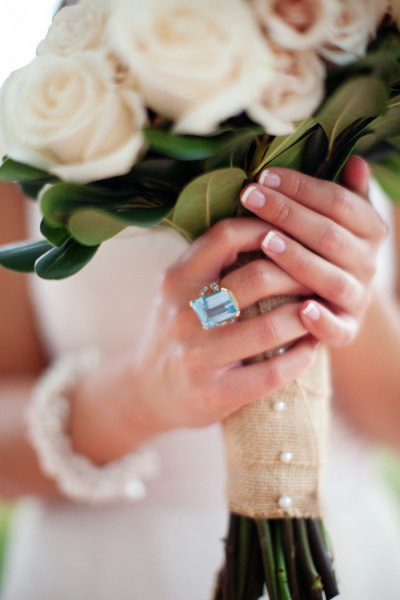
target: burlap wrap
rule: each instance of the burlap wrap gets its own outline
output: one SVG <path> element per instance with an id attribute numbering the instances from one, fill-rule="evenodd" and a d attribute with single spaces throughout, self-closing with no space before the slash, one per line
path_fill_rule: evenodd
<path id="1" fill-rule="evenodd" d="M 320 501 L 328 423 L 330 390 L 329 365 L 327 350 L 322 348 L 315 363 L 305 374 L 282 389 L 243 408 L 226 419 L 223 425 L 227 467 L 227 496 L 229 509 L 235 513 L 257 518 L 280 518 L 286 515 L 293 517 L 321 517 Z M 241 319 L 254 317 L 288 301 L 293 301 L 293 297 L 280 296 L 262 300 L 241 313 Z M 282 496 L 289 496 L 292 501 L 291 507 L 281 508 L 277 502 Z M 270 357 L 271 352 L 247 359 L 246 363 L 254 363 Z M 281 460 L 281 452 L 291 452 L 292 460 L 286 463 Z M 285 410 L 275 410 L 276 402 L 285 401 Z"/>

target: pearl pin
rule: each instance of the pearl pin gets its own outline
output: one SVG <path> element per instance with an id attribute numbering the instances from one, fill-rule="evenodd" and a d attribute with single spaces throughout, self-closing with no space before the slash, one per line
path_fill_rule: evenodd
<path id="1" fill-rule="evenodd" d="M 280 453 L 280 461 L 286 464 L 291 462 L 293 458 L 293 456 L 292 452 L 288 451 L 284 451 Z"/>
<path id="2" fill-rule="evenodd" d="M 282 508 L 289 508 L 292 504 L 292 498 L 286 495 L 283 495 L 279 498 L 278 503 L 279 507 Z"/>
<path id="3" fill-rule="evenodd" d="M 274 403 L 273 408 L 275 411 L 280 412 L 284 411 L 286 408 L 287 404 L 286 402 L 281 400 Z"/>

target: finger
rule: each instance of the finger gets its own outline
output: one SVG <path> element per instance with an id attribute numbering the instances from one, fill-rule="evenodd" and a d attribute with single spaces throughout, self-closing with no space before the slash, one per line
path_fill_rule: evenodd
<path id="1" fill-rule="evenodd" d="M 320 303 L 314 300 L 310 300 L 303 304 L 300 311 L 300 316 L 304 325 L 313 336 L 329 345 L 337 347 L 349 344 L 354 338 L 358 329 L 358 320 L 346 313 L 339 314 L 335 314 Z"/>
<path id="2" fill-rule="evenodd" d="M 206 330 L 201 331 L 192 344 L 193 361 L 199 364 L 207 363 L 211 367 L 222 367 L 240 360 L 251 357 L 280 346 L 303 336 L 307 333 L 298 315 L 300 303 L 294 303 L 281 306 L 265 314 L 245 320 Z M 193 338 L 193 328 L 190 334 Z"/>
<path id="3" fill-rule="evenodd" d="M 278 294 L 308 295 L 309 296 L 313 294 L 311 289 L 299 283 L 292 277 L 286 273 L 270 260 L 264 259 L 252 261 L 252 262 L 231 272 L 222 279 L 220 285 L 232 291 L 233 294 L 238 303 L 240 309 L 246 308 L 256 302 L 263 298 Z"/>
<path id="4" fill-rule="evenodd" d="M 354 265 L 353 255 L 361 256 L 365 250 L 365 242 L 334 221 L 304 206 L 282 194 L 274 190 L 269 191 L 262 187 L 249 186 L 242 197 L 242 202 L 247 208 L 256 193 L 258 198 L 264 198 L 264 204 L 256 208 L 252 208 L 253 212 L 263 219 L 289 234 L 306 246 L 340 267 L 350 271 Z"/>
<path id="5" fill-rule="evenodd" d="M 314 178 L 290 169 L 274 167 L 263 170 L 258 177 L 259 183 L 269 199 L 273 192 L 279 192 L 300 204 L 333 220 L 355 234 L 362 237 L 370 237 L 379 236 L 379 228 L 382 224 L 373 207 L 356 194 L 335 183 Z"/>
<path id="6" fill-rule="evenodd" d="M 367 199 L 368 197 L 369 181 L 371 176 L 371 172 L 368 164 L 365 160 L 358 156 L 351 156 L 346 162 L 341 173 L 341 183 L 346 187 Z"/>
<path id="7" fill-rule="evenodd" d="M 274 391 L 283 387 L 304 373 L 313 363 L 317 355 L 318 346 L 313 338 L 309 336 L 306 339 L 298 342 L 283 354 L 262 362 L 246 366 L 239 366 L 224 372 L 219 387 L 219 394 L 226 406 L 226 416 L 244 405 L 268 396 Z"/>
<path id="8" fill-rule="evenodd" d="M 220 221 L 197 239 L 193 243 L 183 255 L 168 271 L 169 278 L 181 286 L 184 281 L 198 292 L 203 285 L 216 280 L 220 277 L 221 271 L 235 262 L 239 253 L 260 250 L 260 239 L 271 229 L 271 225 L 254 218 L 234 218 Z"/>
<path id="9" fill-rule="evenodd" d="M 365 287 L 352 275 L 305 248 L 301 244 L 279 232 L 272 231 L 267 234 L 262 243 L 262 250 L 283 269 L 302 284 L 318 295 L 344 310 L 356 314 L 365 301 L 364 294 Z M 369 279 L 369 274 L 365 274 L 365 279 Z"/>

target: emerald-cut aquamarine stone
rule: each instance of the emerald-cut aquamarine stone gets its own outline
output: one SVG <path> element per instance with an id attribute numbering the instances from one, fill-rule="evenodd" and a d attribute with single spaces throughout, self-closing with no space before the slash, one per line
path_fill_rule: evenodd
<path id="1" fill-rule="evenodd" d="M 204 328 L 211 328 L 221 324 L 226 321 L 234 318 L 240 313 L 236 302 L 230 292 L 223 288 L 215 292 L 205 296 L 201 296 L 190 303 L 192 307 L 198 316 Z"/>

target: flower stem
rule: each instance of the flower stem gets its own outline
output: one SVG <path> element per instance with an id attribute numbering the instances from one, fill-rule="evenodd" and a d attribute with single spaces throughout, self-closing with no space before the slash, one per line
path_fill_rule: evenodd
<path id="1" fill-rule="evenodd" d="M 263 561 L 265 579 L 270 600 L 279 600 L 276 576 L 276 570 L 271 531 L 269 520 L 261 519 L 256 521 L 259 533 L 259 539 Z"/>
<path id="2" fill-rule="evenodd" d="M 285 518 L 283 521 L 283 545 L 287 569 L 288 577 L 292 600 L 299 600 L 299 590 L 297 578 L 297 571 L 296 566 L 297 554 L 295 544 L 293 525 L 293 519 L 289 518 Z"/>
<path id="3" fill-rule="evenodd" d="M 307 527 L 311 549 L 316 566 L 321 575 L 325 594 L 327 600 L 333 598 L 339 594 L 336 579 L 328 546 L 322 536 L 320 525 L 320 521 L 316 519 L 307 519 Z"/>
<path id="4" fill-rule="evenodd" d="M 298 543 L 299 557 L 300 566 L 305 578 L 310 600 L 323 600 L 323 587 L 321 578 L 315 566 L 312 555 L 308 539 L 306 524 L 305 519 L 296 519 L 295 524 Z"/>
<path id="5" fill-rule="evenodd" d="M 275 546 L 276 560 L 277 572 L 278 586 L 279 596 L 280 600 L 291 600 L 292 596 L 290 591 L 287 572 L 285 560 L 285 556 L 283 546 L 283 536 L 282 527 L 283 523 L 279 521 L 276 524 L 276 533 Z"/>

